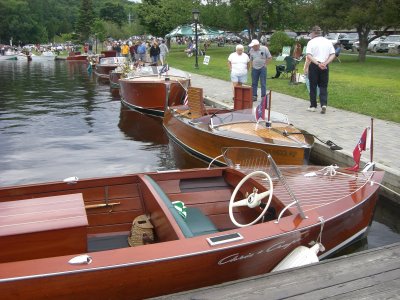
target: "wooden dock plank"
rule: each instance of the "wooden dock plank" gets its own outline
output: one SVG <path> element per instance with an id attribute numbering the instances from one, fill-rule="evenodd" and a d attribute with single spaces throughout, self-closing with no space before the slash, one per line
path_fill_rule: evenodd
<path id="1" fill-rule="evenodd" d="M 385 298 L 400 299 L 400 243 L 393 244 L 324 261 L 319 263 L 303 267 L 253 277 L 195 290 L 160 297 L 157 299 L 225 299 L 229 300 L 240 299 L 356 299 L 381 299 Z"/>

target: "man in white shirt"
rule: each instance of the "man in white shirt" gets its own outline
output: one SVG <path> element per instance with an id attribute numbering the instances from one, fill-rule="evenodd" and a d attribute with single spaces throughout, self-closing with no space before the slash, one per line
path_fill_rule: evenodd
<path id="1" fill-rule="evenodd" d="M 317 86 L 320 90 L 320 96 L 321 113 L 325 115 L 327 106 L 327 90 L 329 79 L 329 69 L 328 67 L 329 63 L 333 61 L 335 57 L 335 50 L 331 42 L 327 39 L 321 36 L 321 28 L 315 25 L 312 29 L 311 37 L 312 39 L 308 42 L 306 51 L 307 57 L 310 63 L 308 70 L 308 74 L 310 85 L 310 107 L 306 110 L 313 112 L 316 110 L 317 104 Z"/>
<path id="2" fill-rule="evenodd" d="M 235 87 L 235 86 L 242 85 L 242 84 L 247 82 L 247 75 L 250 64 L 250 60 L 247 54 L 245 52 L 244 54 L 244 49 L 243 45 L 237 45 L 236 48 L 236 52 L 231 53 L 228 58 L 228 65 L 231 75 L 231 79 L 233 86 L 233 92 Z"/>

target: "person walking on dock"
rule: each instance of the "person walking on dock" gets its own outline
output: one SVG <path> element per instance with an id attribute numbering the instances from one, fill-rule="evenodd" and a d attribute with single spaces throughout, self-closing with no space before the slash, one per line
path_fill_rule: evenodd
<path id="1" fill-rule="evenodd" d="M 329 70 L 328 66 L 335 58 L 335 50 L 331 42 L 322 36 L 321 28 L 317 26 L 312 27 L 311 39 L 307 45 L 306 51 L 307 59 L 309 60 L 310 64 L 308 68 L 308 74 L 310 85 L 310 107 L 306 110 L 313 112 L 316 110 L 317 104 L 317 86 L 320 90 L 320 96 L 321 113 L 325 115 L 327 107 L 327 90 L 329 79 Z"/>
<path id="2" fill-rule="evenodd" d="M 166 62 L 166 57 L 169 52 L 167 45 L 165 44 L 165 40 L 162 40 L 160 46 L 159 45 L 160 51 L 160 57 L 161 65 L 164 65 Z"/>

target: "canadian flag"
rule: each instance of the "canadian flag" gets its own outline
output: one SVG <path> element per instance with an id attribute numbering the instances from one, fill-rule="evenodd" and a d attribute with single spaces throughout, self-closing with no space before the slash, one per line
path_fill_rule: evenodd
<path id="1" fill-rule="evenodd" d="M 262 119 L 265 120 L 265 112 L 266 108 L 268 111 L 270 108 L 270 97 L 271 96 L 267 95 L 263 97 L 260 103 L 257 107 L 255 112 L 256 116 L 256 120 Z"/>
<path id="2" fill-rule="evenodd" d="M 266 108 L 265 98 L 263 98 L 258 106 L 257 106 L 256 110 L 255 114 L 256 112 L 256 120 L 259 121 L 257 120 L 261 119 L 265 120 L 265 106 Z"/>
<path id="3" fill-rule="evenodd" d="M 353 151 L 353 158 L 355 162 L 354 166 L 350 168 L 347 168 L 347 170 L 354 171 L 358 171 L 360 162 L 361 154 L 362 151 L 369 150 L 371 146 L 371 128 L 367 127 L 362 134 L 362 135 Z"/>

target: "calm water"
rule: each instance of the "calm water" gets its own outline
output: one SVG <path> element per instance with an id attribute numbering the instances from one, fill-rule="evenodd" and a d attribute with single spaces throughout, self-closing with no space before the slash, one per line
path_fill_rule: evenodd
<path id="1" fill-rule="evenodd" d="M 191 166 L 191 157 L 182 157 L 178 147 L 171 147 L 161 125 L 161 119 L 148 117 L 130 110 L 122 106 L 118 98 L 112 95 L 108 84 L 97 82 L 96 77 L 88 74 L 85 64 L 61 61 L 51 62 L 1 62 L 0 67 L 1 98 L 0 107 L 0 186 L 8 185 L 58 180 L 71 176 L 76 176 L 80 178 L 158 170 L 160 168 L 187 168 Z M 196 161 L 196 166 L 204 165 Z"/>
<path id="2" fill-rule="evenodd" d="M 59 180 L 72 176 L 82 178 L 115 175 L 163 169 L 202 167 L 206 165 L 182 151 L 177 145 L 169 141 L 162 127 L 161 119 L 144 115 L 130 110 L 122 105 L 117 95 L 113 95 L 108 84 L 99 82 L 94 75 L 88 74 L 85 64 L 62 61 L 50 62 L 1 61 L 0 69 L 0 186 L 23 184 Z M 380 200 L 368 238 L 356 245 L 357 249 L 371 248 L 400 241 L 399 207 L 385 205 Z"/>

